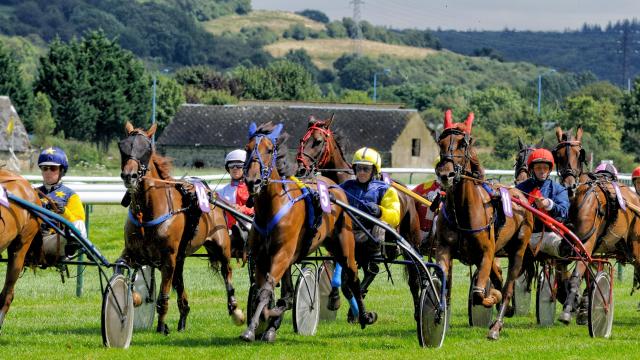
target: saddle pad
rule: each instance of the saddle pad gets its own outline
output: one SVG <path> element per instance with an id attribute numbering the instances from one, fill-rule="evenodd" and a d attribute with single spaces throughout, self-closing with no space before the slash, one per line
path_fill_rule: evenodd
<path id="1" fill-rule="evenodd" d="M 3 186 L 0 185 L 0 205 L 5 206 L 3 207 L 9 208 L 9 203 L 6 191 Z"/>
<path id="2" fill-rule="evenodd" d="M 513 217 L 513 213 L 511 197 L 508 189 L 504 187 L 500 187 L 500 191 L 501 199 L 504 215 L 508 217 Z"/>
<path id="3" fill-rule="evenodd" d="M 612 181 L 613 188 L 614 188 L 618 203 L 619 203 L 620 208 L 624 211 L 626 211 L 626 203 L 624 197 L 622 196 L 620 188 L 617 182 L 616 181 Z"/>
<path id="4" fill-rule="evenodd" d="M 205 186 L 201 181 L 194 181 L 193 183 L 196 193 L 199 209 L 204 213 L 210 213 L 211 209 Z"/>

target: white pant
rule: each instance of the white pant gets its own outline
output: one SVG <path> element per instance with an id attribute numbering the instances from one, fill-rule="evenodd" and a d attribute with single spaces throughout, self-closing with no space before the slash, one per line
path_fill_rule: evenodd
<path id="1" fill-rule="evenodd" d="M 563 240 L 561 236 L 553 232 L 532 233 L 530 241 L 530 246 L 534 252 L 541 251 L 548 255 L 556 257 L 560 257 L 559 252 L 560 245 Z"/>

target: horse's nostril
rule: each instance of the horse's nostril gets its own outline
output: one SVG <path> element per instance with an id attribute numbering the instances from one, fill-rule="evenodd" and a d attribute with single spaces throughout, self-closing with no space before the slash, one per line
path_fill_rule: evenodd
<path id="1" fill-rule="evenodd" d="M 126 175 L 123 171 L 120 175 L 121 179 L 125 180 L 126 179 Z"/>
<path id="2" fill-rule="evenodd" d="M 136 179 L 138 178 L 138 174 L 136 173 L 134 173 L 130 175 L 131 179 L 135 180 Z"/>
<path id="3" fill-rule="evenodd" d="M 455 176 L 455 172 L 451 172 L 446 176 L 450 178 L 456 177 Z"/>

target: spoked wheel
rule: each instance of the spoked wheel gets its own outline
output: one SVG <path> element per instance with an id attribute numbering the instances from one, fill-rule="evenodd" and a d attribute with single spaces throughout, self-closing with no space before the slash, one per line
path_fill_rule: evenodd
<path id="1" fill-rule="evenodd" d="M 591 337 L 598 337 L 609 338 L 611 334 L 614 311 L 614 305 L 612 288 L 609 273 L 601 271 L 597 273 L 594 280 L 591 285 L 589 296 L 590 303 L 588 309 L 588 321 L 589 333 Z"/>
<path id="2" fill-rule="evenodd" d="M 155 270 L 149 266 L 143 266 L 135 272 L 135 276 L 133 282 L 133 288 L 134 294 L 140 295 L 140 303 L 138 306 L 134 300 L 134 329 L 139 330 L 144 330 L 152 328 L 156 309 L 156 293 Z"/>
<path id="3" fill-rule="evenodd" d="M 470 326 L 478 327 L 487 328 L 492 324 L 493 317 L 494 307 L 487 308 L 481 304 L 473 305 L 473 287 L 476 282 L 478 275 L 478 270 L 476 269 L 471 280 L 469 291 L 468 302 L 468 321 Z M 487 292 L 492 288 L 491 280 L 488 280 L 485 288 Z"/>
<path id="4" fill-rule="evenodd" d="M 545 263 L 540 272 L 536 292 L 536 315 L 537 323 L 542 326 L 552 326 L 555 320 L 556 306 L 556 291 L 555 270 L 547 263 Z"/>
<path id="5" fill-rule="evenodd" d="M 524 272 L 521 276 L 516 279 L 515 283 L 513 299 L 513 303 L 515 310 L 515 315 L 523 316 L 524 315 L 528 315 L 530 311 L 531 301 L 532 293 L 531 295 L 531 290 L 528 286 L 528 278 Z"/>
<path id="6" fill-rule="evenodd" d="M 332 261 L 324 261 L 322 265 L 318 269 L 318 282 L 319 302 L 320 306 L 319 311 L 320 315 L 319 316 L 321 320 L 325 320 L 332 321 L 336 320 L 337 314 L 337 310 L 335 311 L 330 310 L 326 307 L 329 301 L 329 295 L 332 289 L 331 284 L 331 277 L 333 274 L 334 266 Z"/>
<path id="7" fill-rule="evenodd" d="M 128 348 L 132 337 L 134 314 L 134 310 L 132 293 L 127 280 L 122 274 L 114 274 L 110 280 L 103 295 L 101 323 L 103 343 L 106 347 L 123 348 Z"/>
<path id="8" fill-rule="evenodd" d="M 417 326 L 417 333 L 420 346 L 425 347 L 433 347 L 438 348 L 442 346 L 446 334 L 448 319 L 448 310 L 446 306 L 441 310 L 435 294 L 440 295 L 441 284 L 440 280 L 432 277 L 435 289 L 428 285 L 421 291 L 420 300 L 420 310 Z"/>
<path id="9" fill-rule="evenodd" d="M 317 285 L 315 271 L 305 266 L 302 270 L 296 284 L 293 311 L 293 321 L 294 331 L 299 334 L 309 336 L 315 335 L 319 321 L 320 311 L 320 303 L 318 287 Z"/>

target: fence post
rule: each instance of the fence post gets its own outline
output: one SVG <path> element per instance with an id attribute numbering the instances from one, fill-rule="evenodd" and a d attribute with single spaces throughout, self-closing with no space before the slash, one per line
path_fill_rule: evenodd
<path id="1" fill-rule="evenodd" d="M 83 291 L 83 279 L 84 265 L 77 265 L 76 289 L 76 296 L 81 298 Z M 90 220 L 90 213 L 92 209 L 92 206 L 88 204 L 84 204 L 85 216 L 85 223 L 87 238 L 89 238 Z M 78 257 L 78 262 L 84 262 L 84 251 L 81 251 Z"/>

